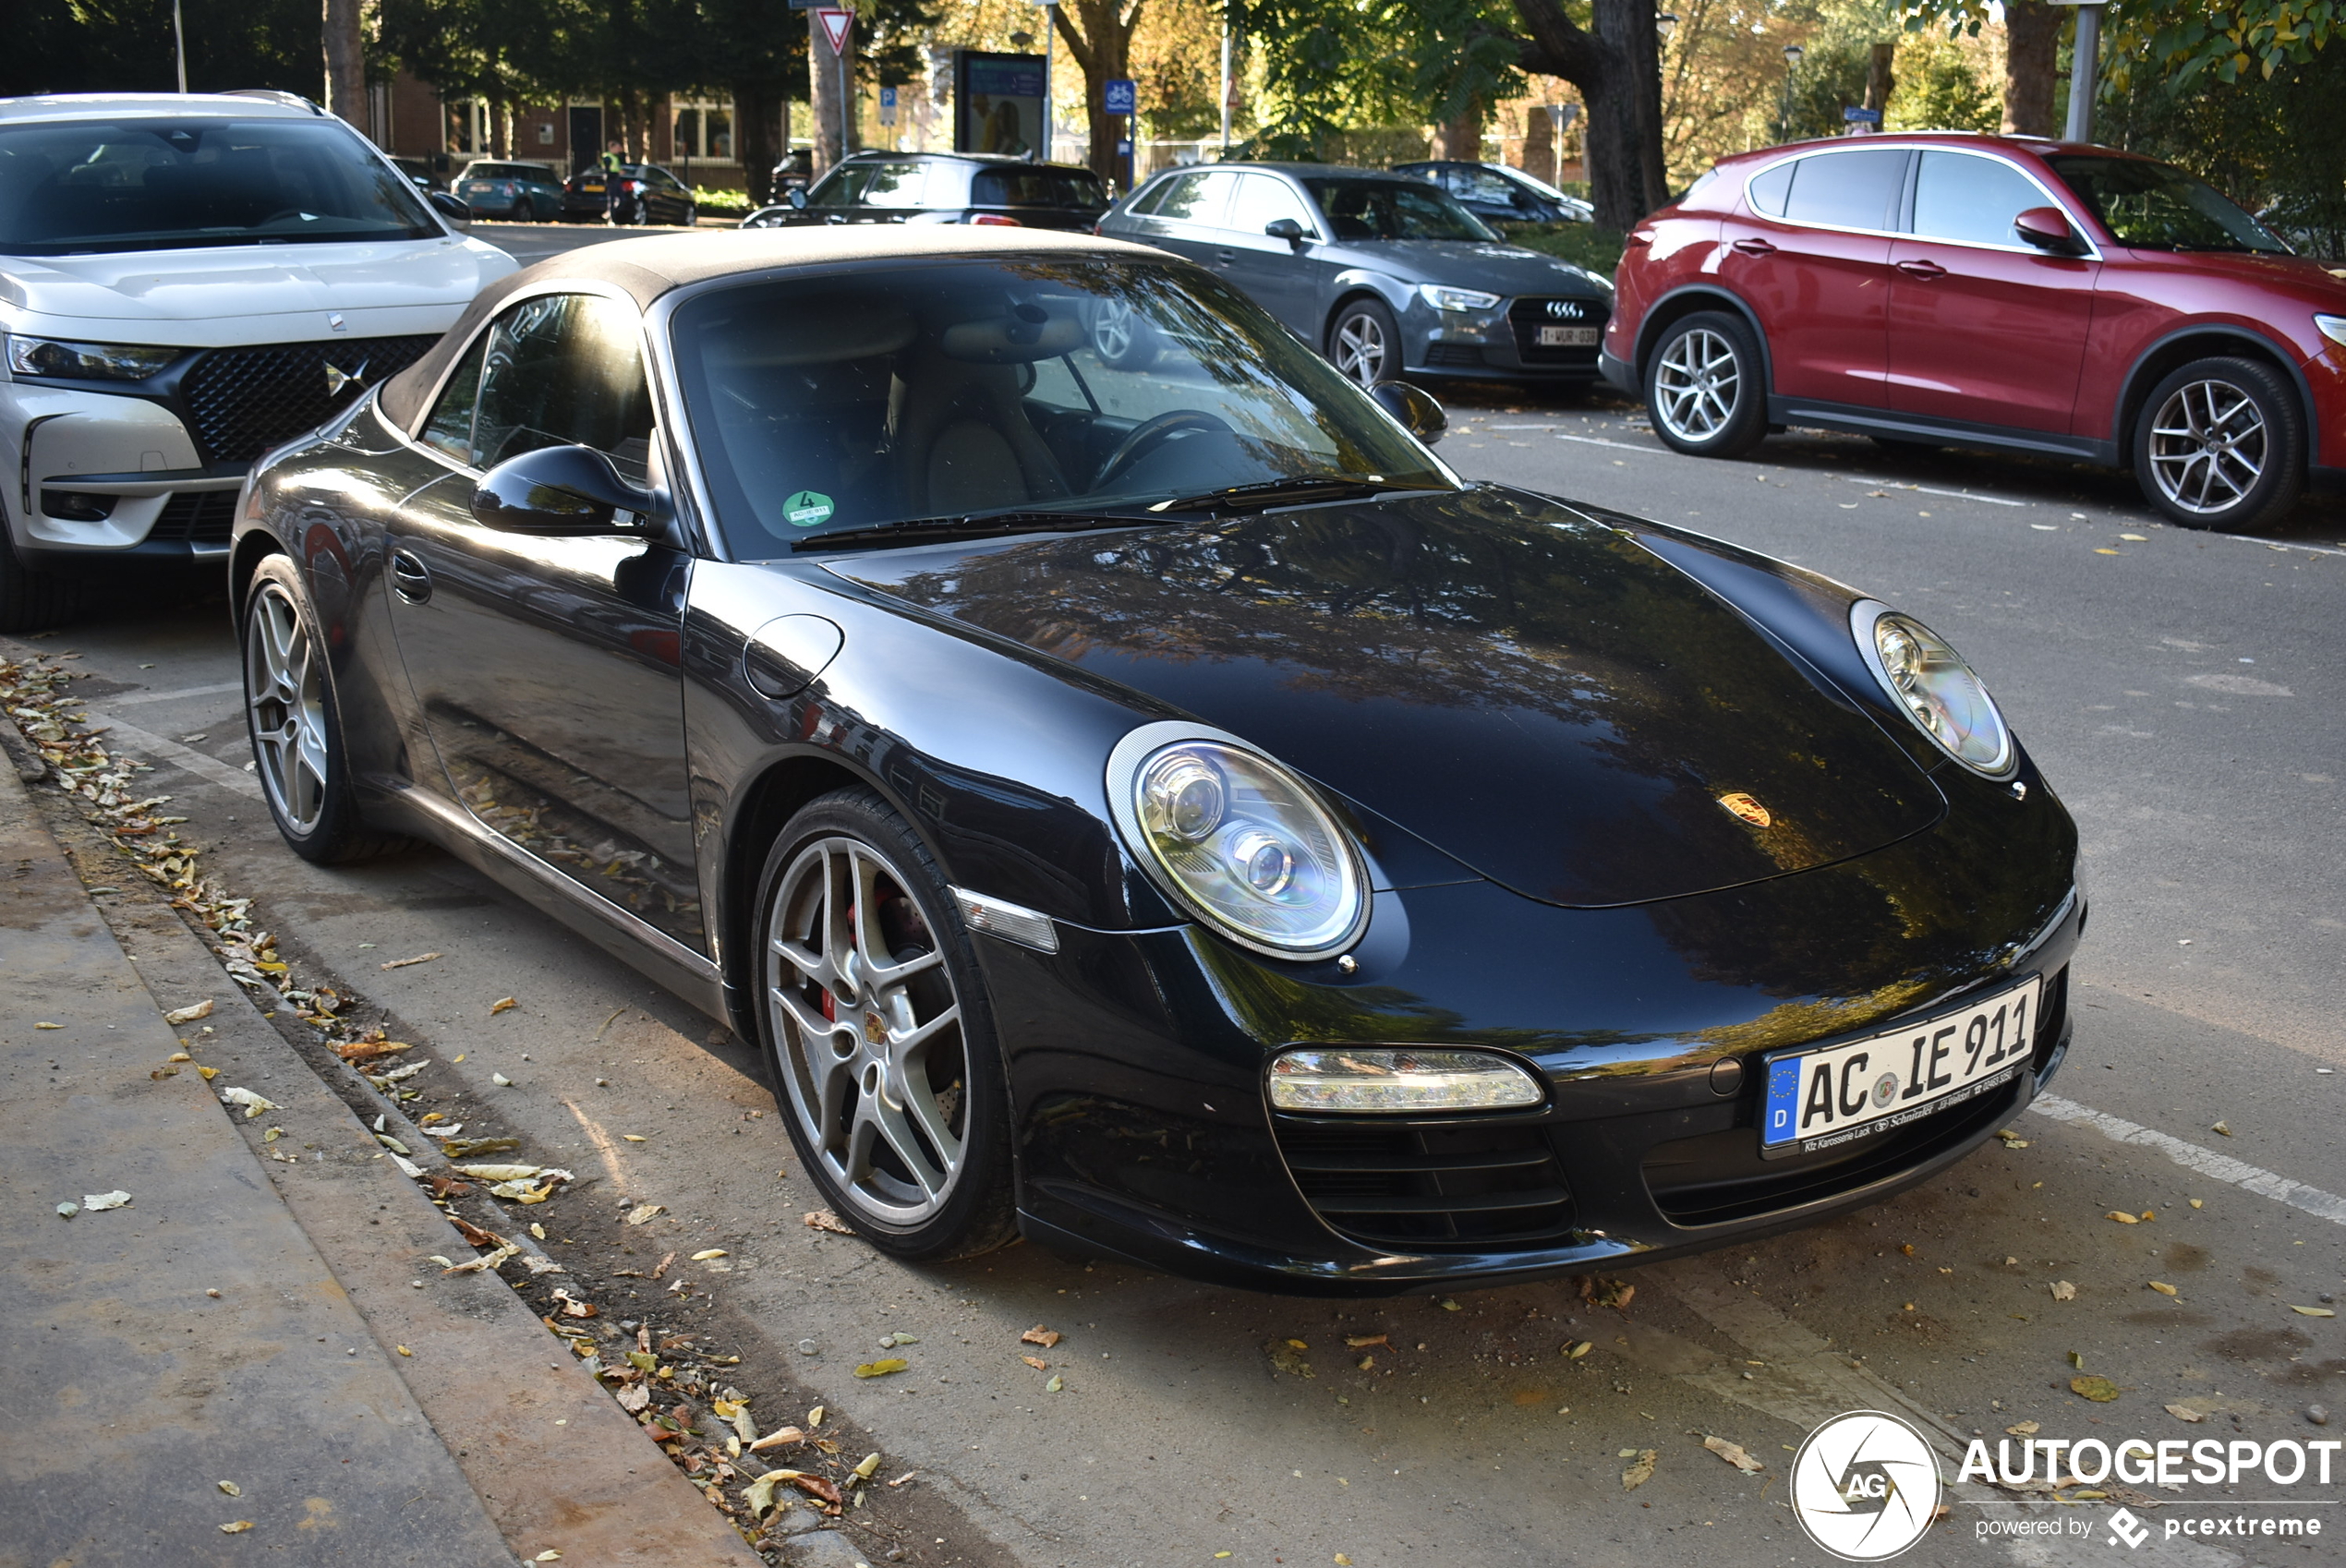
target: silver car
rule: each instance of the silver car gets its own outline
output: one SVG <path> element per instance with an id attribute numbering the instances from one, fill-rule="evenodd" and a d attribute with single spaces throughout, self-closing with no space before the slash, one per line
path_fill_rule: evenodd
<path id="1" fill-rule="evenodd" d="M 1444 190 L 1421 179 L 1389 172 L 1312 164 L 1247 163 L 1176 169 L 1156 176 L 1108 211 L 1097 232 L 1157 247 L 1202 263 L 1227 279 L 1365 386 L 1407 376 L 1456 375 L 1548 382 L 1590 382 L 1597 378 L 1599 346 L 1614 297 L 1607 280 L 1568 262 L 1506 243 Z M 1106 315 L 1094 328 L 1098 352 L 1152 355 L 1146 334 Z"/>

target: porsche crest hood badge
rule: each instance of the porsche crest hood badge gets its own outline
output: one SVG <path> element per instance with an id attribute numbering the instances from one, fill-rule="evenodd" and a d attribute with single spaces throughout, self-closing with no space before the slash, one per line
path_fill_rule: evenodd
<path id="1" fill-rule="evenodd" d="M 1751 795 L 1740 791 L 1727 793 L 1718 797 L 1718 803 L 1730 814 L 1755 827 L 1765 828 L 1772 825 L 1772 816 L 1769 810 Z"/>

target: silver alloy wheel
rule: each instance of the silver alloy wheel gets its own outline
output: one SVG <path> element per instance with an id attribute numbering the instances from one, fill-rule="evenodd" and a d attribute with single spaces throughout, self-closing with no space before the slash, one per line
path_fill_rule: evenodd
<path id="1" fill-rule="evenodd" d="M 1348 315 L 1339 325 L 1336 336 L 1334 361 L 1338 369 L 1364 386 L 1371 386 L 1384 379 L 1383 372 L 1388 355 L 1388 344 L 1380 321 L 1366 310 Z"/>
<path id="2" fill-rule="evenodd" d="M 1120 364 L 1133 348 L 1136 332 L 1135 313 L 1128 300 L 1110 299 L 1103 302 L 1094 321 L 1093 336 L 1095 350 L 1103 361 Z"/>
<path id="3" fill-rule="evenodd" d="M 778 881 L 769 920 L 764 981 L 767 1006 L 792 1108 L 831 1183 L 865 1217 L 896 1226 L 914 1225 L 935 1215 L 950 1196 L 964 1167 L 970 1097 L 961 1007 L 949 969 L 902 878 L 872 847 L 853 838 L 828 835 L 803 848 Z"/>
<path id="4" fill-rule="evenodd" d="M 2149 437 L 2151 472 L 2162 496 L 2179 510 L 2200 515 L 2221 513 L 2238 505 L 2262 478 L 2268 455 L 2268 433 L 2263 415 L 2251 393 L 2228 381 L 2209 380 L 2189 382 L 2176 390 L 2158 411 Z"/>
<path id="5" fill-rule="evenodd" d="M 1740 399 L 1741 372 L 1733 344 L 1721 333 L 1697 327 L 1670 344 L 1657 367 L 1653 383 L 1653 413 L 1670 433 L 1691 444 L 1714 438 L 1735 416 Z"/>
<path id="6" fill-rule="evenodd" d="M 321 665 L 297 608 L 284 586 L 270 582 L 251 604 L 245 647 L 245 680 L 249 724 L 260 778 L 278 813 L 296 832 L 306 834 L 316 827 L 324 812 L 330 781 Z"/>

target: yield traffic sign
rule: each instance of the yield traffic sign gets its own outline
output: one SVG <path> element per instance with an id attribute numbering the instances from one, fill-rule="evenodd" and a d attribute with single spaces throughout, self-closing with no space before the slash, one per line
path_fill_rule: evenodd
<path id="1" fill-rule="evenodd" d="M 834 55 L 843 54 L 856 15 L 853 9 L 826 7 L 816 9 L 815 14 L 820 22 Z"/>

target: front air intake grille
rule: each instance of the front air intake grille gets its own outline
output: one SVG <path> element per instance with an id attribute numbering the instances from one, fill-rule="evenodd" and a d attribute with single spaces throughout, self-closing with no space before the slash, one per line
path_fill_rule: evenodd
<path id="1" fill-rule="evenodd" d="M 1466 344 L 1434 343 L 1428 345 L 1424 363 L 1429 368 L 1482 368 L 1486 362 L 1483 350 L 1480 345 Z"/>
<path id="2" fill-rule="evenodd" d="M 1507 313 L 1521 360 L 1528 365 L 1594 364 L 1598 356 L 1602 334 L 1610 312 L 1602 301 L 1564 298 L 1528 297 L 1517 299 Z M 1538 340 L 1541 329 L 1545 327 L 1597 330 L 1598 337 L 1580 346 L 1542 345 Z"/>
<path id="3" fill-rule="evenodd" d="M 1542 1130 L 1533 1126 L 1479 1125 L 1424 1128 L 1383 1124 L 1312 1122 L 1280 1117 L 1276 1133 L 1283 1154 L 1302 1194 L 1329 1226 L 1356 1240 L 1383 1248 L 1506 1250 L 1553 1242 L 1570 1232 L 1575 1218 L 1571 1197 Z"/>
<path id="4" fill-rule="evenodd" d="M 212 463 L 248 463 L 272 447 L 320 425 L 381 381 L 406 368 L 438 340 L 435 334 L 317 342 L 210 351 L 196 360 L 180 381 L 179 396 L 195 437 Z"/>
<path id="5" fill-rule="evenodd" d="M 222 545 L 230 540 L 238 496 L 235 489 L 174 493 L 166 501 L 147 537 L 150 542 L 182 541 L 195 544 Z"/>

